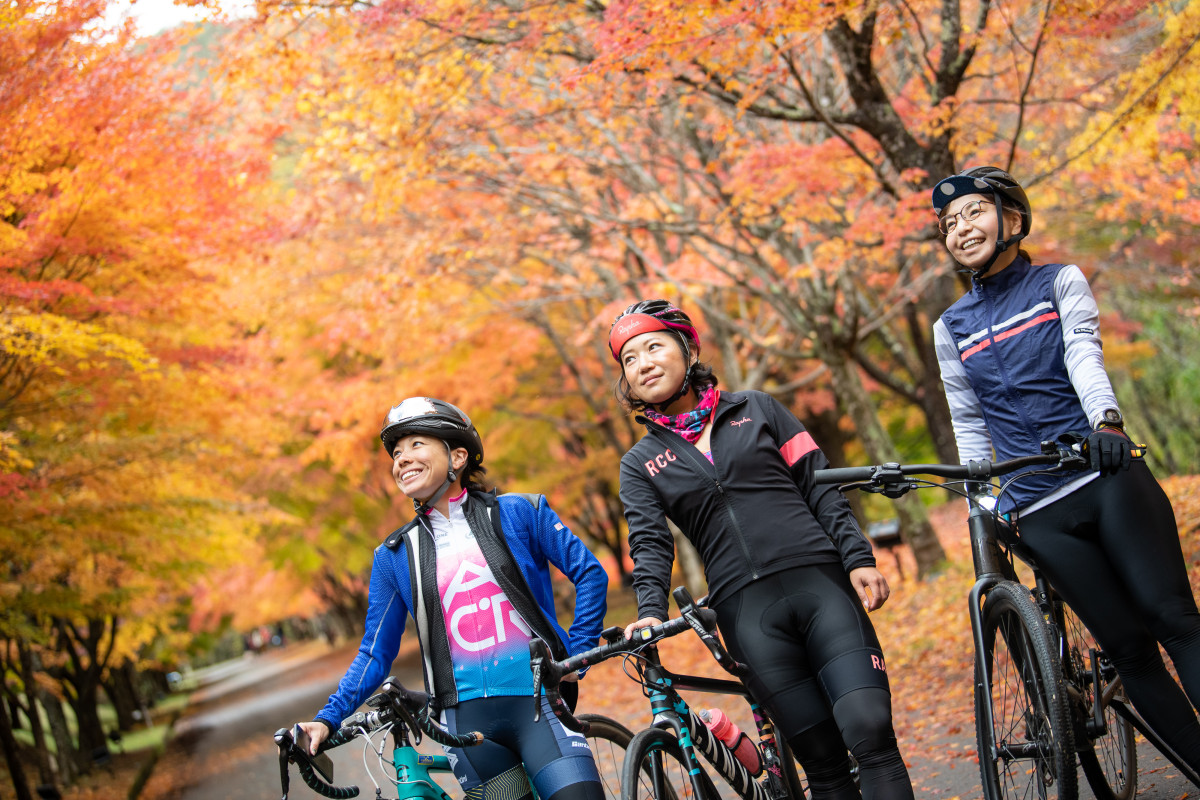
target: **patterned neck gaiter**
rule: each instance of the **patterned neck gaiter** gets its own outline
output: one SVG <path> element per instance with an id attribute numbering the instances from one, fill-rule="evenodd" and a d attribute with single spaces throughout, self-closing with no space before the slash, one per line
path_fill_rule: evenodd
<path id="1" fill-rule="evenodd" d="M 699 439 L 706 422 L 716 405 L 719 398 L 719 392 L 715 386 L 709 385 L 702 394 L 696 407 L 690 411 L 674 416 L 662 414 L 650 408 L 644 410 L 645 416 L 649 419 L 670 429 L 677 433 L 690 443 L 695 444 Z"/>

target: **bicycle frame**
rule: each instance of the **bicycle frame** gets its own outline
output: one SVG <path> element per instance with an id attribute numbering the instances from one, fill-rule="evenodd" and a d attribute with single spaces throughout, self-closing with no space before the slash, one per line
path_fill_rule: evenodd
<path id="1" fill-rule="evenodd" d="M 982 507 L 974 498 L 968 498 L 970 503 L 968 526 L 976 580 L 969 593 L 969 613 L 974 643 L 976 690 L 986 692 L 992 677 L 987 672 L 982 614 L 984 595 L 1000 582 L 1014 578 L 1011 568 L 1001 552 L 995 532 L 995 522 L 990 512 Z M 994 728 L 995 722 L 991 703 L 984 703 L 983 707 L 987 727 Z M 992 753 L 988 756 L 994 758 L 998 753 Z"/>
<path id="2" fill-rule="evenodd" d="M 563 675 L 617 656 L 635 658 L 642 683 L 651 702 L 652 720 L 650 728 L 670 729 L 684 754 L 690 781 L 697 798 L 717 800 L 716 788 L 696 757 L 697 749 L 739 795 L 756 800 L 801 800 L 805 795 L 786 742 L 777 742 L 773 723 L 741 681 L 674 674 L 663 667 L 652 644 L 691 628 L 706 645 L 718 663 L 735 677 L 747 669 L 731 657 L 714 635 L 716 623 L 715 612 L 697 605 L 683 586 L 671 592 L 682 613 L 680 617 L 653 627 L 639 629 L 630 641 L 624 638 L 622 627 L 607 628 L 602 634 L 606 644 L 556 663 L 543 642 L 531 641 L 531 661 L 535 690 L 544 686 L 553 712 L 570 730 L 583 730 L 558 695 L 558 685 Z M 724 743 L 716 738 L 679 695 L 680 690 L 732 695 L 744 698 L 749 703 L 755 720 L 768 789 L 755 779 Z"/>
<path id="3" fill-rule="evenodd" d="M 778 755 L 773 724 L 751 697 L 747 688 L 739 682 L 728 680 L 676 675 L 663 667 L 656 657 L 649 657 L 641 670 L 649 692 L 653 727 L 669 728 L 673 731 L 688 762 L 690 779 L 697 798 L 716 797 L 716 790 L 704 771 L 698 767 L 697 749 L 741 796 L 764 800 L 789 796 Z M 750 704 L 755 721 L 769 782 L 779 781 L 770 794 L 737 759 L 729 748 L 712 734 L 679 694 L 681 690 L 741 696 Z"/>
<path id="4" fill-rule="evenodd" d="M 427 798 L 431 800 L 453 800 L 433 779 L 431 772 L 453 773 L 449 758 L 444 755 L 428 755 L 420 753 L 408 740 L 407 730 L 400 728 L 399 735 L 394 737 L 395 744 L 392 755 L 392 763 L 397 779 L 396 788 L 398 800 L 411 800 L 415 798 Z"/>
<path id="5" fill-rule="evenodd" d="M 1062 664 L 1071 659 L 1063 602 L 1019 540 L 1008 541 L 998 535 L 992 511 L 983 507 L 969 491 L 955 491 L 968 498 L 970 505 L 968 524 L 976 580 L 969 593 L 969 611 L 974 646 L 976 696 L 986 695 L 993 680 L 987 669 L 984 617 L 985 598 L 1002 583 L 1010 581 L 1031 592 L 1030 602 L 1041 617 L 1042 630 L 1049 633 L 1044 640 L 1060 663 L 1058 670 L 1065 685 L 1072 718 L 1082 724 L 1088 743 L 1111 733 L 1104 715 L 1108 707 L 1131 724 L 1189 780 L 1200 787 L 1200 776 L 1179 758 L 1122 697 L 1120 677 L 1107 671 L 1101 674 L 1102 650 L 1092 647 L 1090 674 L 1079 674 L 1078 663 Z M 956 481 L 983 483 L 1026 467 L 1061 469 L 1086 469 L 1086 462 L 1079 447 L 1060 442 L 1042 442 L 1042 453 L 995 463 L 971 461 L 962 465 L 932 464 L 903 465 L 894 463 L 871 466 L 817 470 L 815 482 L 841 484 L 843 489 L 862 489 L 895 499 L 916 488 L 939 485 L 913 476 L 938 476 Z M 1035 752 L 1024 753 L 1024 747 L 1006 745 L 1003 754 L 998 742 L 992 742 L 992 753 L 979 753 L 980 760 L 1035 756 Z M 984 702 L 978 709 L 977 727 L 995 731 L 996 719 L 991 702 Z M 1033 590 L 1018 580 L 1011 560 L 1015 555 L 1033 570 L 1034 586 Z M 1078 717 L 1081 686 L 1105 687 L 1102 694 L 1092 690 L 1092 706 Z M 1078 741 L 1073 752 L 1082 752 Z M 1024 658 L 1017 651 L 1014 658 Z"/>

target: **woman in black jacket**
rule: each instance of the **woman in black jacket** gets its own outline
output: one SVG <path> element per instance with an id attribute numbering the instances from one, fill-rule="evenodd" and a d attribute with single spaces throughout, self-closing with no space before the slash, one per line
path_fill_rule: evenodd
<path id="1" fill-rule="evenodd" d="M 829 463 L 801 423 L 777 401 L 762 392 L 719 393 L 712 370 L 699 362 L 699 336 L 686 314 L 663 299 L 630 305 L 613 323 L 608 346 L 622 369 L 617 391 L 627 407 L 640 412 L 648 433 L 621 458 L 621 496 L 625 509 L 640 618 L 625 633 L 665 620 L 674 549 L 667 518 L 679 526 L 698 550 L 704 564 L 712 606 L 730 653 L 751 668 L 747 682 L 758 701 L 764 704 L 804 768 L 815 800 L 913 798 L 913 792 L 892 726 L 890 692 L 882 651 L 866 612 L 881 607 L 890 589 L 844 498 L 834 487 L 813 485 L 811 473 Z M 855 756 L 860 768 L 862 795 L 852 780 L 847 750 Z"/>

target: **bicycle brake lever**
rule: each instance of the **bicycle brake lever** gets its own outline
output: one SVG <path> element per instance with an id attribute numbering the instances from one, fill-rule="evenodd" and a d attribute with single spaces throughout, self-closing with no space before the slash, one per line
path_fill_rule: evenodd
<path id="1" fill-rule="evenodd" d="M 533 681 L 534 722 L 539 722 L 541 717 L 542 668 L 545 651 L 545 644 L 539 638 L 530 640 L 530 663 Z"/>
<path id="2" fill-rule="evenodd" d="M 289 755 L 289 751 L 292 744 L 289 728 L 281 728 L 274 735 L 274 739 L 277 745 L 279 753 L 279 760 L 282 800 L 288 800 L 289 788 L 289 775 L 288 771 Z"/>
<path id="3" fill-rule="evenodd" d="M 898 499 L 914 488 L 913 482 L 903 482 L 901 483 L 886 484 L 878 488 L 878 492 L 891 499 Z"/>

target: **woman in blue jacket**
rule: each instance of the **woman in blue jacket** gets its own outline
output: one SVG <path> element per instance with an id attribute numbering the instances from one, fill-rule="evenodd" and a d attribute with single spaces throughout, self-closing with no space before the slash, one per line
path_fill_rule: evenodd
<path id="1" fill-rule="evenodd" d="M 980 167 L 943 179 L 932 189 L 932 203 L 948 252 L 972 277 L 971 290 L 944 313 L 934 326 L 935 343 L 961 460 L 1008 459 L 1040 452 L 1040 443 L 1070 432 L 1082 438 L 1093 469 L 1084 473 L 1033 474 L 1014 483 L 999 500 L 1001 510 L 1019 520 L 1019 534 L 1053 584 L 1095 636 L 1119 672 L 1131 703 L 1193 768 L 1200 769 L 1200 729 L 1194 708 L 1200 703 L 1200 616 L 1190 588 L 1171 503 L 1130 441 L 1105 368 L 1099 330 L 1099 312 L 1085 277 L 1076 265 L 1033 265 L 1028 254 L 1015 245 L 1029 234 L 1033 215 L 1025 191 L 1010 174 L 995 167 Z M 1172 658 L 1187 695 L 1169 674 L 1158 651 L 1160 642 Z"/>
<path id="2" fill-rule="evenodd" d="M 625 508 L 639 618 L 625 633 L 665 620 L 674 549 L 668 518 L 694 543 L 704 564 L 711 606 L 730 652 L 751 669 L 747 681 L 757 700 L 765 705 L 805 771 L 814 800 L 904 800 L 914 795 L 892 726 L 890 692 L 882 651 L 866 611 L 882 606 L 890 589 L 845 499 L 835 487 L 813 484 L 812 473 L 829 463 L 802 424 L 776 400 L 761 392 L 720 392 L 711 368 L 699 362 L 699 336 L 686 314 L 663 299 L 630 305 L 613 323 L 608 344 L 622 371 L 617 390 L 626 406 L 642 412 L 647 434 L 622 457 L 620 496 Z M 852 779 L 847 749 L 859 763 L 862 795 Z"/>
<path id="3" fill-rule="evenodd" d="M 564 525 L 542 496 L 486 493 L 475 479 L 484 472 L 482 443 L 476 428 L 460 409 L 439 399 L 413 396 L 389 411 L 381 435 L 398 489 L 414 502 L 417 517 L 393 533 L 376 549 L 370 584 L 366 629 L 358 654 L 314 722 L 301 723 L 311 737 L 313 750 L 380 685 L 391 667 L 409 614 L 416 622 L 426 685 L 432 705 L 452 731 L 480 731 L 487 739 L 480 745 L 453 751 L 454 772 L 467 796 L 520 798 L 526 772 L 539 797 L 549 800 L 600 800 L 605 797 L 594 761 L 582 737 L 564 729 L 543 699 L 543 715 L 535 724 L 529 705 L 533 691 L 528 642 L 535 636 L 547 642 L 557 660 L 596 646 L 606 608 L 607 574 L 587 547 Z M 557 622 L 548 565 L 553 564 L 576 585 L 576 608 L 569 635 Z"/>

